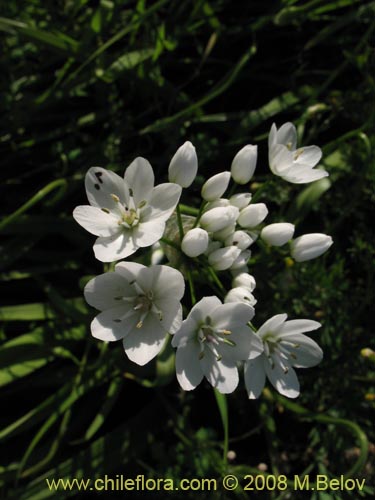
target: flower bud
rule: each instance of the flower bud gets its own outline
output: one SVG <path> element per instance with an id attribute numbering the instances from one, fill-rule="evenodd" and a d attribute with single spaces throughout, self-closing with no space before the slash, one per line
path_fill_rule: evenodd
<path id="1" fill-rule="evenodd" d="M 227 188 L 230 180 L 230 172 L 226 171 L 215 175 L 208 179 L 204 184 L 201 191 L 202 198 L 207 201 L 213 201 L 219 199 L 223 195 Z"/>
<path id="2" fill-rule="evenodd" d="M 239 249 L 233 246 L 221 248 L 212 252 L 208 257 L 208 262 L 214 269 L 219 271 L 229 269 L 241 252 Z"/>
<path id="3" fill-rule="evenodd" d="M 247 273 L 239 273 L 232 281 L 232 288 L 241 287 L 248 289 L 251 293 L 255 288 L 256 284 L 255 278 L 251 275 Z"/>
<path id="4" fill-rule="evenodd" d="M 253 306 L 258 302 L 249 290 L 243 287 L 237 287 L 235 288 L 234 288 L 229 291 L 224 299 L 224 303 L 239 302 L 240 302 L 250 305 L 248 306 Z"/>
<path id="5" fill-rule="evenodd" d="M 236 246 L 242 250 L 244 250 L 250 246 L 253 242 L 254 241 L 249 235 L 249 234 L 244 231 L 240 230 L 237 230 L 225 239 L 225 245 L 228 246 L 232 245 Z"/>
<path id="6" fill-rule="evenodd" d="M 177 184 L 184 188 L 186 188 L 190 186 L 196 177 L 198 168 L 198 161 L 195 148 L 190 141 L 186 141 L 177 151 L 170 162 L 169 169 L 169 181 Z"/>
<path id="7" fill-rule="evenodd" d="M 229 225 L 232 225 L 236 220 L 238 216 L 239 212 L 237 208 L 232 206 L 225 207 L 220 207 L 214 208 L 204 213 L 203 214 L 200 220 L 200 225 L 209 232 L 214 232 L 219 231 L 223 229 Z"/>
<path id="8" fill-rule="evenodd" d="M 250 181 L 254 173 L 256 167 L 257 157 L 257 146 L 253 145 L 247 145 L 239 151 L 234 158 L 231 167 L 231 173 L 232 177 L 236 183 L 241 184 L 245 184 Z"/>
<path id="9" fill-rule="evenodd" d="M 229 200 L 230 204 L 237 207 L 240 211 L 241 210 L 247 206 L 248 206 L 250 202 L 252 197 L 251 193 L 239 193 L 231 196 Z"/>
<path id="10" fill-rule="evenodd" d="M 161 263 L 165 256 L 163 249 L 161 246 L 160 242 L 156 242 L 156 243 L 152 245 L 151 261 L 151 265 L 156 265 Z"/>
<path id="11" fill-rule="evenodd" d="M 245 228 L 253 228 L 260 224 L 264 220 L 268 213 L 268 209 L 264 203 L 259 203 L 257 204 L 253 204 L 246 207 L 241 211 L 237 221 L 239 225 Z"/>
<path id="12" fill-rule="evenodd" d="M 186 233 L 182 241 L 181 245 L 181 249 L 187 256 L 192 257 L 196 257 L 204 253 L 207 249 L 209 241 L 209 237 L 207 232 L 203 229 L 199 228 L 193 228 Z"/>
<path id="13" fill-rule="evenodd" d="M 221 230 L 213 233 L 213 239 L 223 242 L 230 236 L 235 232 L 236 224 L 234 223 L 230 225 L 229 225 Z M 225 246 L 229 246 L 231 245 L 227 245 Z"/>
<path id="14" fill-rule="evenodd" d="M 230 269 L 242 269 L 245 265 L 246 267 L 247 263 L 251 256 L 251 251 L 249 250 L 243 250 L 235 260 L 231 266 Z"/>
<path id="15" fill-rule="evenodd" d="M 211 210 L 212 208 L 223 207 L 227 207 L 231 205 L 231 204 L 228 199 L 222 198 L 220 198 L 213 201 L 209 202 L 205 205 L 205 211 Z"/>
<path id="16" fill-rule="evenodd" d="M 292 238 L 294 234 L 295 226 L 290 223 L 274 223 L 264 227 L 261 232 L 260 236 L 265 242 L 272 246 L 281 246 L 288 242 Z"/>
<path id="17" fill-rule="evenodd" d="M 301 262 L 313 259 L 318 257 L 324 253 L 334 243 L 331 237 L 327 235 L 318 233 L 313 233 L 311 234 L 306 234 L 299 237 L 292 241 L 291 246 L 291 254 L 295 261 Z"/>

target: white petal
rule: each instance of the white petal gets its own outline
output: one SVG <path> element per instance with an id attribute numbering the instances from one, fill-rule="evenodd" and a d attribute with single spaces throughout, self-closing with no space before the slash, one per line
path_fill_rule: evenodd
<path id="1" fill-rule="evenodd" d="M 271 383 L 279 393 L 285 396 L 291 398 L 295 398 L 299 396 L 300 390 L 299 382 L 296 374 L 293 368 L 286 363 L 281 364 L 276 362 L 275 363 L 272 368 L 268 360 L 264 359 L 264 364 L 267 376 Z"/>
<path id="2" fill-rule="evenodd" d="M 261 354 L 264 352 L 264 344 L 260 338 L 257 334 L 251 331 L 251 351 L 248 359 L 251 360 L 256 358 Z"/>
<path id="3" fill-rule="evenodd" d="M 133 310 L 130 304 L 123 303 L 119 306 L 105 311 L 95 317 L 91 324 L 91 333 L 96 338 L 105 341 L 115 341 L 123 338 L 133 329 L 139 320 L 139 314 Z"/>
<path id="4" fill-rule="evenodd" d="M 285 322 L 287 318 L 287 314 L 279 314 L 272 317 L 265 322 L 258 331 L 257 334 L 261 337 L 270 332 L 275 333 L 280 329 L 281 325 Z"/>
<path id="5" fill-rule="evenodd" d="M 282 176 L 284 171 L 285 171 L 293 165 L 293 153 L 287 149 L 284 145 L 280 144 L 275 144 L 269 151 L 269 165 L 272 172 L 276 175 L 280 175 Z"/>
<path id="6" fill-rule="evenodd" d="M 263 362 L 263 356 L 259 356 L 254 359 L 247 361 L 244 366 L 244 373 L 245 385 L 250 399 L 255 399 L 259 397 L 264 387 L 266 378 Z"/>
<path id="7" fill-rule="evenodd" d="M 319 169 L 312 169 L 311 167 L 295 164 L 280 173 L 281 177 L 289 182 L 297 184 L 301 184 L 313 182 L 329 175 L 325 170 Z"/>
<path id="8" fill-rule="evenodd" d="M 277 128 L 275 123 L 273 123 L 270 130 L 268 140 L 268 145 L 269 149 L 276 144 L 277 144 Z"/>
<path id="9" fill-rule="evenodd" d="M 276 141 L 278 144 L 282 144 L 288 147 L 288 149 L 293 151 L 296 149 L 297 141 L 297 132 L 295 127 L 292 123 L 288 122 L 283 124 L 277 132 L 276 137 Z"/>
<path id="10" fill-rule="evenodd" d="M 299 148 L 294 154 L 295 162 L 299 164 L 308 166 L 313 167 L 318 164 L 322 156 L 322 150 L 318 146 L 310 146 Z"/>
<path id="11" fill-rule="evenodd" d="M 215 328 L 220 329 L 226 329 L 230 330 L 240 326 L 246 325 L 252 318 L 254 314 L 253 312 L 253 308 L 243 303 L 235 302 L 237 303 L 228 303 L 220 305 L 213 310 L 211 314 L 213 320 L 213 324 Z"/>
<path id="12" fill-rule="evenodd" d="M 91 167 L 88 171 L 85 177 L 85 186 L 88 199 L 90 204 L 96 207 L 108 209 L 110 211 L 116 210 L 117 203 L 110 194 L 112 194 L 118 197 L 122 204 L 127 205 L 129 197 L 127 186 L 122 178 L 114 172 L 98 167 Z"/>
<path id="13" fill-rule="evenodd" d="M 163 346 L 167 333 L 161 325 L 154 314 L 148 314 L 143 323 L 142 327 L 138 328 L 133 328 L 131 332 L 123 340 L 123 345 L 126 353 L 130 360 L 142 366 L 150 361 L 159 353 Z"/>
<path id="14" fill-rule="evenodd" d="M 173 212 L 179 200 L 182 190 L 179 185 L 171 183 L 164 183 L 155 187 L 152 191 L 148 206 L 152 209 L 148 213 L 146 218 L 141 220 L 147 221 L 151 220 L 155 221 L 157 220 L 164 222 L 168 219 Z"/>
<path id="15" fill-rule="evenodd" d="M 315 341 L 308 337 L 299 333 L 294 334 L 287 334 L 282 336 L 281 346 L 291 354 L 289 360 L 292 365 L 298 368 L 306 368 L 314 366 L 321 362 L 323 358 L 323 351 Z"/>
<path id="16" fill-rule="evenodd" d="M 208 296 L 210 297 L 205 297 L 201 299 L 198 303 L 194 305 L 187 318 L 192 320 L 196 323 L 204 322 L 206 318 L 210 316 L 213 310 L 223 303 L 215 296 Z"/>
<path id="17" fill-rule="evenodd" d="M 137 279 L 139 272 L 143 269 L 147 267 L 143 265 L 135 262 L 130 262 L 126 261 L 128 262 L 120 262 L 116 264 L 115 268 L 115 272 L 120 275 L 124 277 L 127 281 L 131 282 Z"/>
<path id="18" fill-rule="evenodd" d="M 137 157 L 127 168 L 125 172 L 124 179 L 128 186 L 132 191 L 132 195 L 137 208 L 142 201 L 148 201 L 154 186 L 154 173 L 152 167 L 148 161 L 141 157 Z"/>
<path id="19" fill-rule="evenodd" d="M 222 359 L 218 361 L 211 352 L 206 349 L 204 357 L 200 361 L 203 372 L 205 376 L 212 386 L 216 388 L 220 393 L 227 394 L 233 392 L 237 387 L 239 379 L 238 374 L 238 370 L 235 363 L 227 359 Z"/>
<path id="20" fill-rule="evenodd" d="M 97 238 L 93 248 L 94 248 L 95 257 L 102 262 L 113 262 L 129 256 L 135 252 L 138 247 L 134 244 L 131 232 L 123 229 L 121 233 L 113 236 Z"/>
<path id="21" fill-rule="evenodd" d="M 165 223 L 157 221 L 151 221 L 147 222 L 142 222 L 133 228 L 133 238 L 134 242 L 137 247 L 145 247 L 150 246 L 156 242 L 159 241 L 163 234 L 165 229 Z"/>
<path id="22" fill-rule="evenodd" d="M 154 304 L 162 313 L 162 319 L 160 324 L 163 326 L 164 330 L 171 334 L 173 334 L 180 329 L 182 322 L 182 312 L 181 305 L 178 298 L 171 299 L 167 298 L 167 299 L 158 300 L 154 300 Z"/>
<path id="23" fill-rule="evenodd" d="M 118 218 L 111 213 L 105 213 L 99 208 L 88 205 L 84 206 L 79 206 L 74 209 L 73 214 L 74 219 L 85 229 L 92 234 L 98 236 L 110 236 L 120 232 L 121 230 L 117 224 Z"/>
<path id="24" fill-rule="evenodd" d="M 120 276 L 116 273 L 110 272 L 98 276 L 90 280 L 86 285 L 84 289 L 84 296 L 86 301 L 92 306 L 102 311 L 108 309 L 121 305 L 120 297 L 127 296 L 132 296 L 134 292 L 128 281 L 122 276 Z"/>
<path id="25" fill-rule="evenodd" d="M 227 335 L 227 340 L 231 342 L 235 345 L 230 345 L 222 343 L 219 344 L 218 348 L 218 352 L 222 355 L 223 359 L 228 359 L 235 363 L 239 361 L 243 361 L 248 360 L 252 350 L 252 340 L 254 335 L 251 331 L 249 327 L 245 325 L 241 325 L 231 329 L 232 334 Z M 263 351 L 263 344 L 262 349 Z"/>
<path id="26" fill-rule="evenodd" d="M 321 324 L 317 321 L 305 319 L 298 319 L 286 321 L 278 331 L 278 337 L 283 337 L 291 334 L 293 335 L 305 332 L 313 331 L 321 327 Z"/>
<path id="27" fill-rule="evenodd" d="M 195 338 L 197 328 L 198 328 L 197 324 L 194 319 L 189 316 L 187 319 L 183 321 L 179 329 L 174 335 L 172 339 L 172 347 L 182 347 Z"/>
<path id="28" fill-rule="evenodd" d="M 154 297 L 155 300 L 161 300 L 170 298 L 172 300 L 180 300 L 184 294 L 185 286 L 184 278 L 180 271 L 169 266 L 163 265 L 156 265 L 149 268 L 152 273 L 152 285 Z"/>
<path id="29" fill-rule="evenodd" d="M 178 348 L 176 354 L 176 373 L 178 381 L 182 388 L 187 391 L 195 389 L 199 385 L 203 378 L 203 372 L 200 365 L 199 358 L 200 349 L 198 343 L 194 342 L 188 342 L 183 346 Z"/>

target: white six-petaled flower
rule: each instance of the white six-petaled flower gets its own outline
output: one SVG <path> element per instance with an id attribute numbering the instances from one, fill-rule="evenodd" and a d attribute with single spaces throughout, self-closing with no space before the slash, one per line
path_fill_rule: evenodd
<path id="1" fill-rule="evenodd" d="M 101 311 L 94 319 L 91 324 L 91 332 L 95 338 L 105 341 L 111 341 L 122 340 L 125 351 L 130 360 L 140 365 L 146 364 L 158 354 L 163 346 L 167 333 L 173 334 L 180 328 L 182 320 L 182 308 L 180 301 L 184 293 L 184 280 L 182 275 L 179 271 L 168 266 L 160 265 L 155 265 L 148 267 L 132 262 L 121 262 L 116 265 L 114 272 L 105 273 L 94 278 L 87 284 L 84 290 L 85 299 L 92 306 Z"/>
<path id="2" fill-rule="evenodd" d="M 259 355 L 263 349 L 262 343 L 246 324 L 253 318 L 254 309 L 242 303 L 223 304 L 216 296 L 205 297 L 194 306 L 178 332 L 173 336 L 172 345 L 177 348 L 176 357 L 176 369 L 178 381 L 184 390 L 191 390 L 197 387 L 204 377 L 221 393 L 232 393 L 238 385 L 238 375 L 237 362 Z"/>
<path id="3" fill-rule="evenodd" d="M 281 177 L 286 181 L 297 184 L 310 183 L 329 175 L 325 170 L 313 168 L 319 163 L 322 156 L 322 150 L 317 146 L 308 146 L 297 149 L 297 131 L 293 124 L 288 122 L 283 125 L 278 130 L 275 124 L 272 125 L 269 135 L 268 143 L 269 151 L 269 165 L 272 172 L 276 175 Z"/>
<path id="4" fill-rule="evenodd" d="M 296 398 L 300 392 L 298 379 L 293 367 L 298 368 L 305 368 L 315 366 L 322 360 L 323 352 L 317 343 L 302 333 L 318 329 L 321 325 L 316 321 L 304 319 L 300 319 L 287 321 L 287 314 L 279 314 L 267 320 L 257 332 L 258 337 L 262 340 L 264 347 L 264 352 L 257 357 L 246 362 L 244 371 L 246 388 L 250 399 L 257 398 L 261 393 L 267 377 L 279 393 L 290 398 Z"/>
<path id="5" fill-rule="evenodd" d="M 178 203 L 181 193 L 181 187 L 173 183 L 165 183 L 154 187 L 154 175 L 152 167 L 147 160 L 139 157 L 132 162 L 125 172 L 124 178 L 111 171 L 98 167 L 91 167 L 86 175 L 85 184 L 87 195 L 90 205 L 76 207 L 72 215 L 78 223 L 88 231 L 98 237 L 94 245 L 94 252 L 97 259 L 103 262 L 117 261 L 131 255 L 140 247 L 147 247 L 160 240 L 164 232 L 166 222 Z"/>

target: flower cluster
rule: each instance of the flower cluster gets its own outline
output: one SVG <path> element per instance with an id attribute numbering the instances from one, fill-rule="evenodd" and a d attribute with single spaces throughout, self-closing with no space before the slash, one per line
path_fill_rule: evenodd
<path id="1" fill-rule="evenodd" d="M 142 366 L 156 357 L 173 335 L 172 345 L 176 350 L 176 376 L 183 390 L 194 390 L 204 378 L 221 393 L 233 393 L 239 382 L 239 369 L 243 367 L 245 384 L 249 398 L 258 398 L 267 378 L 280 394 L 293 398 L 299 395 L 299 383 L 294 369 L 314 366 L 320 362 L 323 354 L 316 342 L 303 334 L 321 327 L 318 322 L 304 319 L 287 320 L 287 314 L 279 314 L 269 319 L 257 331 L 252 323 L 257 302 L 253 294 L 256 287 L 250 247 L 259 239 L 263 246 L 289 246 L 291 256 L 297 262 L 307 261 L 323 254 L 332 244 L 332 237 L 318 233 L 306 234 L 294 238 L 295 226 L 289 222 L 263 223 L 269 213 L 265 203 L 257 202 L 247 189 L 237 190 L 252 179 L 257 165 L 257 145 L 246 145 L 236 154 L 229 170 L 210 177 L 201 188 L 202 203 L 199 209 L 188 207 L 184 215 L 184 206 L 179 204 L 182 188 L 188 188 L 195 180 L 198 170 L 198 160 L 194 146 L 188 141 L 175 152 L 168 169 L 169 182 L 155 186 L 154 172 L 148 161 L 142 158 L 135 159 L 126 170 L 123 178 L 111 171 L 98 167 L 91 167 L 86 175 L 85 184 L 89 205 L 77 207 L 73 213 L 75 220 L 88 231 L 98 237 L 94 245 L 95 257 L 102 262 L 119 262 L 109 271 L 90 280 L 84 291 L 86 301 L 100 311 L 91 324 L 92 336 L 103 341 L 121 340 L 128 359 Z M 316 145 L 297 149 L 297 131 L 290 122 L 277 129 L 273 124 L 269 136 L 269 165 L 272 173 L 291 183 L 299 184 L 312 182 L 328 175 L 322 168 L 315 168 L 321 157 L 321 150 Z M 204 288 L 211 287 L 213 292 L 197 301 L 194 281 L 196 276 L 204 278 Z M 184 320 L 181 302 L 185 292 L 185 278 L 189 283 L 192 307 Z M 143 263 L 122 260 L 149 246 L 151 251 L 142 253 Z M 226 290 L 221 279 L 221 272 L 229 273 L 231 288 Z M 180 257 L 162 264 L 168 255 L 167 247 Z"/>

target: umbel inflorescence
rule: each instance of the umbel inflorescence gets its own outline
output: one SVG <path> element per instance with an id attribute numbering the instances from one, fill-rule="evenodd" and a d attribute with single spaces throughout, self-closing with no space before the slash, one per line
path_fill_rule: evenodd
<path id="1" fill-rule="evenodd" d="M 278 247 L 289 245 L 292 258 L 298 262 L 314 259 L 324 253 L 332 244 L 332 237 L 319 233 L 307 234 L 294 238 L 295 226 L 289 222 L 264 224 L 268 211 L 266 204 L 252 202 L 252 194 L 246 190 L 238 192 L 238 186 L 245 185 L 252 179 L 257 164 L 257 145 L 246 145 L 235 155 L 230 170 L 214 175 L 204 183 L 201 190 L 202 202 L 200 208 L 189 207 L 187 216 L 179 204 L 182 188 L 189 188 L 197 175 L 198 161 L 194 146 L 188 141 L 177 150 L 170 163 L 168 173 L 170 182 L 156 185 L 152 166 L 143 158 L 136 158 L 126 170 L 123 178 L 111 171 L 98 167 L 91 167 L 86 175 L 85 184 L 89 205 L 77 207 L 73 213 L 75 220 L 88 231 L 97 237 L 94 246 L 95 257 L 102 262 L 117 262 L 113 271 L 95 277 L 84 288 L 86 302 L 100 311 L 91 324 L 92 336 L 103 341 L 122 341 L 128 359 L 143 366 L 157 356 L 173 335 L 172 345 L 176 350 L 176 373 L 179 383 L 184 390 L 195 389 L 204 378 L 221 393 L 233 393 L 239 382 L 239 369 L 243 368 L 245 384 L 249 398 L 257 398 L 261 393 L 267 378 L 280 394 L 293 398 L 299 395 L 299 383 L 294 369 L 314 366 L 321 361 L 323 354 L 317 343 L 304 334 L 320 327 L 320 322 L 304 319 L 287 320 L 287 314 L 279 314 L 270 318 L 257 331 L 251 322 L 259 305 L 254 296 L 256 268 L 249 270 L 250 248 L 259 237 L 264 244 Z M 321 168 L 315 168 L 321 159 L 321 150 L 316 145 L 297 149 L 297 134 L 294 125 L 287 123 L 278 129 L 273 124 L 269 136 L 269 165 L 272 173 L 291 183 L 302 184 L 315 181 L 329 175 Z M 193 272 L 195 268 L 203 270 L 214 284 L 213 289 L 216 293 L 197 300 Z M 128 259 L 144 247 L 151 247 L 149 267 Z M 188 283 L 193 306 L 184 319 L 182 301 L 185 291 L 185 277 Z M 220 274 L 225 273 L 230 276 L 231 288 L 225 291 Z M 231 178 L 235 187 L 231 196 L 225 198 Z M 169 256 L 168 264 L 159 264 Z"/>

